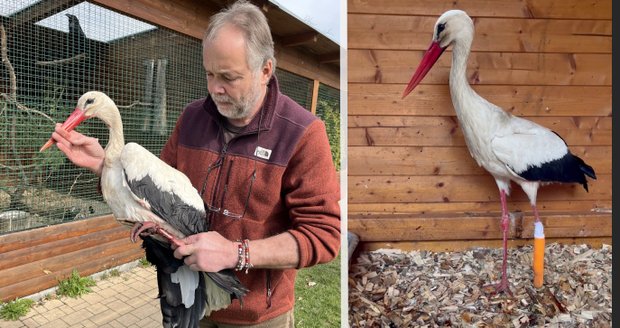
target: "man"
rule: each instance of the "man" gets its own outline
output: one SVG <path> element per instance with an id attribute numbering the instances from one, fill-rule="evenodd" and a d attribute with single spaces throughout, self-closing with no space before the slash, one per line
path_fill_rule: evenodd
<path id="1" fill-rule="evenodd" d="M 192 270 L 212 272 L 228 268 L 237 269 L 239 280 L 251 290 L 244 299 L 243 308 L 237 300 L 229 308 L 214 312 L 200 324 L 204 327 L 254 326 L 259 327 L 293 327 L 294 284 L 296 269 L 330 261 L 338 254 L 340 233 L 339 187 L 324 125 L 321 121 L 280 92 L 277 80 L 273 75 L 276 64 L 271 33 L 265 17 L 257 7 L 244 1 L 240 1 L 213 16 L 203 40 L 203 62 L 207 75 L 209 96 L 191 103 L 185 108 L 160 156 L 164 161 L 185 173 L 200 192 L 207 208 L 212 231 L 189 236 L 184 240 L 185 244 L 175 249 L 175 257 L 183 259 Z M 57 140 L 58 147 L 73 162 L 100 174 L 104 153 L 96 139 L 83 136 L 76 132 L 67 133 L 57 125 L 53 138 Z"/>

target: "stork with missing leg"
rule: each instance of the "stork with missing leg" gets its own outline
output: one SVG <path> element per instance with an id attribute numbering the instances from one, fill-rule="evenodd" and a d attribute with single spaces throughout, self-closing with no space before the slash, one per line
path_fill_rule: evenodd
<path id="1" fill-rule="evenodd" d="M 138 144 L 124 142 L 123 127 L 119 110 L 113 101 L 102 92 L 90 91 L 80 97 L 76 109 L 62 125 L 65 131 L 71 131 L 86 119 L 94 117 L 99 118 L 108 126 L 110 135 L 105 151 L 105 155 L 101 176 L 101 188 L 103 196 L 115 217 L 120 223 L 132 226 L 130 238 L 135 242 L 138 237 L 142 237 L 147 260 L 156 266 L 163 327 L 198 327 L 200 319 L 204 316 L 230 305 L 233 298 L 242 299 L 248 291 L 230 269 L 214 272 L 193 272 L 184 261 L 175 259 L 171 245 L 180 246 L 185 236 L 207 231 L 209 226 L 203 201 L 200 195 L 191 182 L 184 174 L 167 164 Z M 43 151 L 55 143 L 55 139 L 51 138 L 39 151 Z"/>
<path id="2" fill-rule="evenodd" d="M 420 64 L 403 93 L 403 99 L 418 85 L 447 47 L 453 44 L 452 63 L 449 79 L 451 98 L 471 156 L 494 177 L 500 192 L 502 216 L 503 245 L 504 249 L 501 281 L 495 287 L 496 292 L 506 292 L 511 294 L 506 274 L 507 258 L 507 236 L 509 225 L 509 218 L 506 197 L 509 193 L 511 180 L 520 185 L 530 200 L 536 222 L 540 222 L 536 201 L 537 191 L 540 185 L 554 182 L 569 183 L 579 183 L 588 191 L 586 175 L 596 180 L 595 171 L 581 159 L 571 153 L 563 139 L 554 132 L 533 122 L 512 115 L 484 99 L 471 88 L 466 77 L 467 62 L 474 34 L 474 25 L 471 19 L 463 10 L 450 10 L 441 15 L 435 25 L 432 41 Z"/>

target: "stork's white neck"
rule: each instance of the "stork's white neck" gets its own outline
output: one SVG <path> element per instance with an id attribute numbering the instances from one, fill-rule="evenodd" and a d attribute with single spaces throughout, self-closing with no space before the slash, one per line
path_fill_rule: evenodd
<path id="1" fill-rule="evenodd" d="M 467 78 L 467 61 L 469 56 L 471 44 L 471 40 L 463 39 L 458 39 L 453 42 L 452 63 L 450 73 L 449 82 L 452 100 L 459 119 L 471 107 L 466 105 L 465 102 L 468 99 L 473 99 L 479 97 L 477 93 L 471 88 Z"/>
<path id="2" fill-rule="evenodd" d="M 125 144 L 124 141 L 123 126 L 121 117 L 118 109 L 114 108 L 114 110 L 106 110 L 99 118 L 108 126 L 109 132 L 109 139 L 108 143 L 105 148 L 105 165 L 110 166 L 111 164 L 119 159 L 123 148 Z"/>

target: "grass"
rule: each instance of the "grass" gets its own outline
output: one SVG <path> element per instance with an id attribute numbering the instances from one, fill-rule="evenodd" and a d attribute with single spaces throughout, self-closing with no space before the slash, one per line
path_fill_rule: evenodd
<path id="1" fill-rule="evenodd" d="M 151 266 L 151 263 L 146 260 L 146 257 L 142 257 L 139 261 L 139 264 L 143 267 L 147 267 Z"/>
<path id="2" fill-rule="evenodd" d="M 75 270 L 73 270 L 71 275 L 68 279 L 60 281 L 56 292 L 58 296 L 68 296 L 74 298 L 93 291 L 89 288 L 96 285 L 95 281 L 89 277 L 80 277 L 79 273 Z"/>
<path id="3" fill-rule="evenodd" d="M 110 278 L 111 277 L 118 277 L 121 275 L 119 270 L 117 269 L 113 269 L 111 270 L 110 270 L 101 275 L 101 280 L 105 280 Z"/>
<path id="4" fill-rule="evenodd" d="M 331 262 L 300 270 L 297 276 L 295 289 L 296 303 L 294 311 L 295 323 L 296 328 L 340 327 L 341 323 L 340 312 L 340 255 Z"/>
<path id="5" fill-rule="evenodd" d="M 28 313 L 35 301 L 28 299 L 18 299 L 1 305 L 3 306 L 0 309 L 0 318 L 7 320 L 17 320 Z"/>

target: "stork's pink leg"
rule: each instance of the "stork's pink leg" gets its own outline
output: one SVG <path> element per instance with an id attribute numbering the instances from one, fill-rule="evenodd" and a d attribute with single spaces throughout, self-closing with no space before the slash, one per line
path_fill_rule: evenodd
<path id="1" fill-rule="evenodd" d="M 147 221 L 139 224 L 139 222 L 134 225 L 131 230 L 130 237 L 131 241 L 135 243 L 139 235 L 145 232 L 147 235 L 158 234 L 162 236 L 167 239 L 170 243 L 178 247 L 182 245 L 181 241 L 180 241 L 173 235 L 167 231 L 162 228 L 154 222 Z"/>
<path id="2" fill-rule="evenodd" d="M 540 222 L 540 219 L 539 214 L 537 208 L 535 204 L 532 204 L 533 213 L 535 217 L 535 222 Z"/>
<path id="3" fill-rule="evenodd" d="M 502 272 L 501 281 L 495 285 L 495 289 L 494 293 L 505 292 L 512 296 L 507 277 L 507 246 L 509 226 L 510 225 L 509 216 L 506 198 L 506 194 L 504 190 L 500 190 L 500 195 L 502 210 L 502 215 L 501 224 L 503 236 L 503 253 Z"/>

